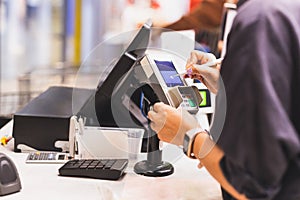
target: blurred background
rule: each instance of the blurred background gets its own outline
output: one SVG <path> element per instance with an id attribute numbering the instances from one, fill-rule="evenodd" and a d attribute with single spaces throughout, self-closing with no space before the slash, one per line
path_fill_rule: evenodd
<path id="1" fill-rule="evenodd" d="M 10 118 L 13 113 L 37 95 L 53 85 L 73 85 L 76 72 L 82 62 L 93 48 L 103 41 L 123 32 L 132 30 L 137 28 L 149 18 L 152 18 L 153 22 L 157 24 L 166 24 L 174 22 L 190 11 L 200 0 L 180 0 L 0 0 L 0 64 L 0 113 L 1 119 Z M 111 45 L 115 47 L 107 49 L 113 49 L 123 45 L 121 40 L 120 44 L 117 42 Z"/>

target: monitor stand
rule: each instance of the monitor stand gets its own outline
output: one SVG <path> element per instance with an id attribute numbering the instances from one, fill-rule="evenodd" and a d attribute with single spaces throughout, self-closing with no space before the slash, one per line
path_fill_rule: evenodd
<path id="1" fill-rule="evenodd" d="M 140 87 L 141 91 L 138 96 L 142 96 L 141 102 L 142 104 L 140 108 L 132 101 L 130 97 L 126 94 L 122 96 L 122 103 L 125 107 L 136 119 L 144 127 L 145 131 L 145 139 L 147 139 L 147 159 L 139 162 L 135 164 L 134 168 L 134 172 L 141 175 L 155 177 L 160 177 L 170 175 L 174 172 L 173 166 L 169 163 L 162 160 L 162 151 L 160 148 L 160 141 L 155 131 L 152 130 L 150 126 L 151 121 L 146 117 L 149 111 L 154 104 L 160 100 L 152 88 L 149 84 L 145 84 Z"/>
<path id="2" fill-rule="evenodd" d="M 144 160 L 139 162 L 135 164 L 134 168 L 134 172 L 141 175 L 153 177 L 160 177 L 167 176 L 173 174 L 174 170 L 173 166 L 169 163 L 164 161 L 162 161 L 162 150 L 160 150 L 159 145 L 160 147 L 160 142 L 158 137 L 156 133 L 149 127 L 148 131 L 147 154 L 147 160 Z"/>

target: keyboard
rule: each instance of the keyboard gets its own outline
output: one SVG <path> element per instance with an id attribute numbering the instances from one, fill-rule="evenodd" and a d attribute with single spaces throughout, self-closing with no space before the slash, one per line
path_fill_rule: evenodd
<path id="1" fill-rule="evenodd" d="M 62 176 L 81 177 L 92 178 L 108 180 L 116 180 L 120 179 L 123 175 L 126 168 L 128 164 L 128 159 L 74 159 L 76 160 L 71 160 L 64 164 L 59 170 L 59 174 Z"/>
<path id="2" fill-rule="evenodd" d="M 27 163 L 65 163 L 69 160 L 68 158 L 68 154 L 64 153 L 52 152 L 36 151 L 38 152 L 30 152 L 27 157 L 26 162 Z"/>

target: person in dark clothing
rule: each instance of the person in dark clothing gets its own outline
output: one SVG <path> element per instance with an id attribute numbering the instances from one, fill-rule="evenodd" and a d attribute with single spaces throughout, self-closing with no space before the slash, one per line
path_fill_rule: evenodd
<path id="1" fill-rule="evenodd" d="M 187 67 L 192 69 L 192 73 L 186 76 L 202 80 L 210 90 L 217 92 L 215 117 L 217 117 L 226 96 L 221 89 L 219 74 L 222 78 L 226 92 L 227 111 L 221 135 L 216 127 L 218 120 L 214 120 L 210 132 L 213 139 L 204 131 L 200 130 L 201 126 L 185 112 L 161 103 L 154 104 L 154 110 L 149 112 L 148 117 L 152 122 L 151 127 L 157 132 L 160 139 L 164 141 L 179 145 L 183 144 L 184 136 L 186 132 L 194 129 L 199 131 L 193 138 L 192 152 L 222 186 L 224 200 L 235 199 L 282 199 L 295 200 L 300 198 L 300 82 L 300 1 L 290 0 L 239 0 L 237 14 L 228 38 L 227 51 L 221 66 L 209 67 L 197 67 L 199 63 L 214 59 L 204 53 L 195 51 L 191 53 L 191 57 L 188 62 Z"/>
<path id="2" fill-rule="evenodd" d="M 223 7 L 225 0 L 202 0 L 196 8 L 186 15 L 182 17 L 177 21 L 173 23 L 164 26 L 164 28 L 173 30 L 177 31 L 178 30 L 184 30 L 193 29 L 197 33 L 204 30 L 209 30 L 214 31 L 220 27 L 221 23 Z"/>
<path id="3" fill-rule="evenodd" d="M 182 17 L 178 20 L 170 24 L 164 25 L 160 31 L 166 31 L 171 30 L 176 31 L 187 30 L 191 29 L 195 31 L 195 39 L 197 43 L 197 47 L 201 45 L 201 49 L 205 49 L 207 51 L 215 54 L 215 55 L 219 54 L 218 45 L 219 38 L 220 32 L 221 20 L 222 22 L 223 5 L 227 0 L 203 0 L 190 12 Z M 154 27 L 156 27 L 154 23 Z"/>

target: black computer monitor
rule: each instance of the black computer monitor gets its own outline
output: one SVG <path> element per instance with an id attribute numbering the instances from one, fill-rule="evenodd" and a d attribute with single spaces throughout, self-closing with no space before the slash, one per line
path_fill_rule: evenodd
<path id="1" fill-rule="evenodd" d="M 162 161 L 162 151 L 159 147 L 159 139 L 155 132 L 150 128 L 148 119 L 145 116 L 149 110 L 151 105 L 158 101 L 167 102 L 165 95 L 157 95 L 163 92 L 158 82 L 151 83 L 143 82 L 148 78 L 146 73 L 141 73 L 139 65 L 139 61 L 143 58 L 148 47 L 150 37 L 151 27 L 149 23 L 145 23 L 138 32 L 132 41 L 114 65 L 103 82 L 99 82 L 95 95 L 95 105 L 96 115 L 100 126 L 110 127 L 133 128 L 144 128 L 145 132 L 142 145 L 142 152 L 147 152 L 147 159 L 139 162 L 134 165 L 134 170 L 137 174 L 141 174 L 147 176 L 166 176 L 171 174 L 174 172 L 174 168 L 170 163 Z M 139 103 L 145 102 L 144 107 Z M 149 103 L 145 105 L 147 101 Z"/>
<path id="2" fill-rule="evenodd" d="M 140 126 L 130 120 L 124 121 L 124 123 L 118 124 L 114 118 L 112 108 L 112 95 L 116 86 L 121 80 L 135 65 L 144 55 L 149 43 L 150 38 L 151 26 L 151 22 L 146 22 L 140 29 L 136 35 L 122 54 L 112 67 L 112 68 L 105 80 L 100 82 L 96 90 L 95 97 L 95 105 L 96 115 L 100 126 L 107 127 L 120 127 L 135 128 Z"/>

